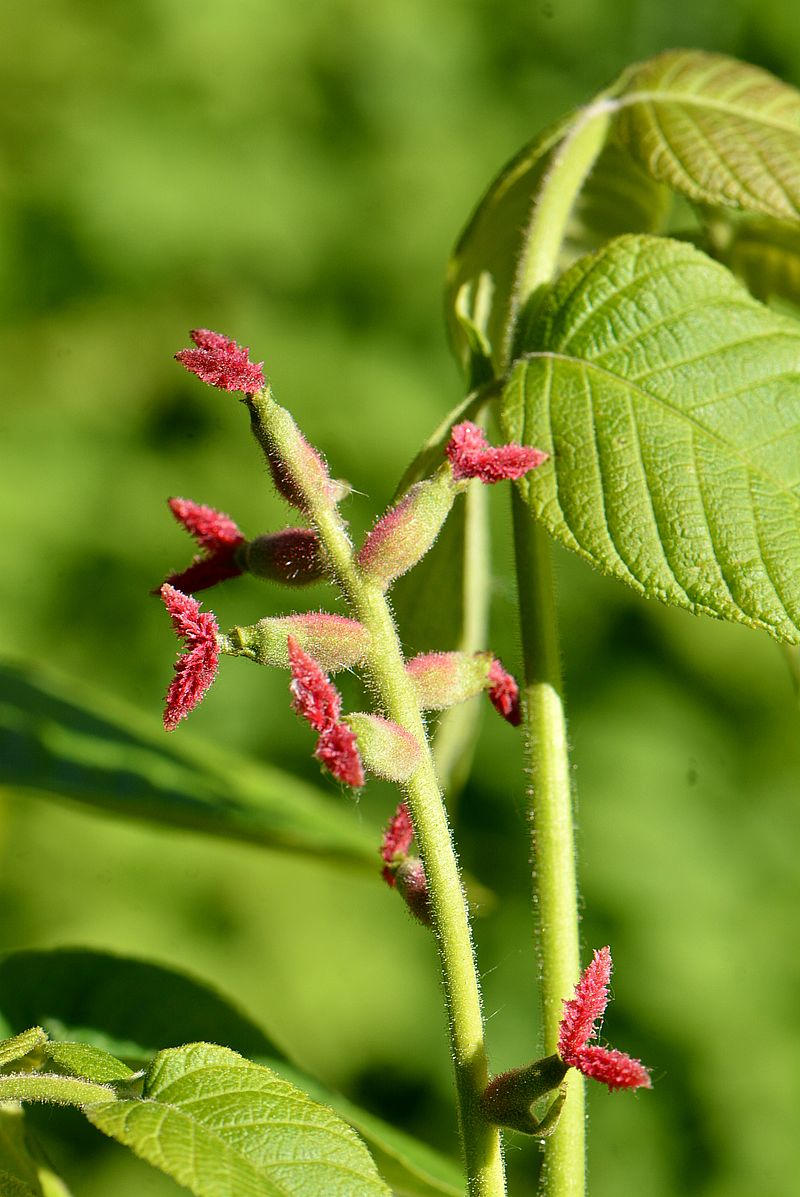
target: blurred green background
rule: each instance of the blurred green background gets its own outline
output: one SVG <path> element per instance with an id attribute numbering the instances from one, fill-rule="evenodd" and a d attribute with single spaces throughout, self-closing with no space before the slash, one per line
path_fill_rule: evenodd
<path id="1" fill-rule="evenodd" d="M 236 403 L 185 376 L 170 358 L 193 325 L 215 327 L 254 347 L 281 398 L 356 491 L 346 510 L 357 532 L 385 505 L 407 460 L 462 391 L 444 340 L 440 295 L 446 254 L 474 203 L 501 164 L 546 123 L 594 92 L 627 63 L 679 44 L 734 53 L 800 85 L 800 22 L 794 0 L 594 0 L 534 0 L 528 3 L 309 0 L 293 6 L 268 0 L 44 0 L 4 5 L 0 21 L 0 126 L 5 163 L 0 184 L 0 331 L 3 554 L 0 648 L 158 715 L 176 647 L 162 608 L 147 592 L 190 554 L 163 501 L 175 493 L 228 510 L 251 535 L 285 522 Z M 634 1098 L 591 1087 L 590 1179 L 594 1197 L 624 1194 L 782 1197 L 800 1191 L 800 1032 L 798 716 L 785 661 L 766 637 L 648 604 L 564 555 L 557 556 L 579 819 L 584 949 L 612 943 L 617 993 L 605 1024 L 609 1040 L 652 1065 L 655 1091 Z M 449 1063 L 432 946 L 381 882 L 309 860 L 117 820 L 5 790 L 0 811 L 0 946 L 4 949 L 82 944 L 136 954 L 187 969 L 237 998 L 309 1071 L 448 1152 L 455 1152 Z M 530 1059 L 537 1049 L 537 999 L 519 741 L 499 719 L 485 719 L 474 775 L 457 812 L 462 861 L 499 899 L 476 926 L 494 1068 Z M 175 736 L 223 743 L 321 784 L 305 727 L 288 712 L 285 676 L 229 661 L 205 703 Z M 178 1193 L 177 1187 L 95 1135 L 83 1166 L 58 1139 L 59 1119 L 46 1113 L 54 1151 L 80 1196 Z M 492 494 L 496 572 L 492 642 L 512 669 L 519 665 L 505 494 Z M 224 626 L 288 609 L 293 598 L 241 578 L 210 599 Z M 514 1135 L 507 1147 L 515 1195 L 534 1193 L 538 1149 Z M 388 787 L 369 785 L 351 817 L 378 831 L 396 800 Z"/>

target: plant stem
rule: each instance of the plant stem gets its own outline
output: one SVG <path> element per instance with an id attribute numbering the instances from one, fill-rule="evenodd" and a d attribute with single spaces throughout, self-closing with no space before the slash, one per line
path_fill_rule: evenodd
<path id="1" fill-rule="evenodd" d="M 580 973 L 579 920 L 572 806 L 556 606 L 549 541 L 543 529 L 533 521 L 516 487 L 512 498 L 517 584 L 525 674 L 526 766 L 530 782 L 535 905 L 537 911 L 545 1054 L 556 1051 L 563 999 L 569 997 Z M 573 125 L 556 150 L 533 207 L 525 250 L 517 272 L 517 311 L 553 278 L 572 207 L 606 139 L 614 102 L 602 97 L 577 114 Z M 582 1076 L 572 1068 L 566 1077 L 567 1095 L 556 1130 L 546 1141 L 541 1187 L 543 1197 L 582 1197 L 585 1192 L 585 1090 Z M 513 345 L 513 328 L 509 326 L 506 344 Z"/>
<path id="2" fill-rule="evenodd" d="M 467 907 L 443 800 L 426 731 L 385 594 L 379 586 L 364 575 L 355 563 L 352 546 L 339 510 L 317 490 L 305 490 L 306 508 L 326 551 L 335 578 L 351 608 L 371 634 L 367 669 L 384 713 L 414 736 L 421 748 L 420 764 L 404 788 L 424 866 L 430 898 L 432 924 L 438 947 L 454 1064 L 459 1122 L 469 1197 L 505 1197 L 506 1189 L 499 1131 L 484 1119 L 478 1102 L 489 1080 L 479 985 Z M 272 444 L 291 465 L 292 438 L 281 435 L 287 416 L 266 391 L 248 398 L 256 436 L 267 449 Z"/>
<path id="3" fill-rule="evenodd" d="M 563 999 L 570 996 L 580 971 L 577 889 L 570 780 L 556 610 L 549 542 L 543 529 L 534 522 L 515 489 L 513 499 L 515 549 L 525 674 L 526 763 L 531 789 L 534 874 L 542 987 L 544 1053 L 555 1053 Z M 557 1128 L 546 1141 L 542 1191 L 548 1197 L 582 1197 L 585 1189 L 584 1078 L 573 1069 L 567 1075 L 568 1093 Z"/>

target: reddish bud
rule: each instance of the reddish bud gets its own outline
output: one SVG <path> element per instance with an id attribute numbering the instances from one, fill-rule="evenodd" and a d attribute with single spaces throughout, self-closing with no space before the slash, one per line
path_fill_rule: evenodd
<path id="1" fill-rule="evenodd" d="M 249 349 L 240 347 L 235 341 L 206 329 L 190 331 L 190 337 L 197 348 L 180 350 L 175 357 L 185 368 L 208 384 L 227 391 L 240 391 L 250 395 L 267 386 L 263 373 L 263 362 L 256 364 L 249 361 Z"/>
<path id="2" fill-rule="evenodd" d="M 520 723 L 519 687 L 514 679 L 490 653 L 467 654 L 450 652 L 421 654 L 408 662 L 406 669 L 413 681 L 418 702 L 423 710 L 445 709 L 464 701 L 485 690 L 495 708 L 507 721 L 516 726 Z"/>
<path id="3" fill-rule="evenodd" d="M 482 430 L 472 422 L 466 421 L 453 427 L 450 440 L 446 448 L 446 454 L 451 465 L 454 480 L 477 478 L 486 485 L 510 479 L 517 480 L 547 460 L 549 455 L 537 449 L 512 443 L 494 447 L 489 445 Z"/>
<path id="4" fill-rule="evenodd" d="M 321 612 L 311 612 L 280 617 L 269 617 L 249 626 L 237 626 L 231 629 L 223 644 L 223 651 L 235 656 L 244 656 L 260 664 L 284 668 L 290 665 L 288 638 L 293 637 L 301 649 L 310 654 L 323 670 L 332 672 L 360 664 L 365 658 L 369 645 L 369 634 L 363 624 L 347 617 Z"/>
<path id="5" fill-rule="evenodd" d="M 210 507 L 180 498 L 170 498 L 168 504 L 177 521 L 190 533 L 205 553 L 195 557 L 187 569 L 169 576 L 166 583 L 186 593 L 193 593 L 240 574 L 244 571 L 238 560 L 238 550 L 245 542 L 245 538 L 233 520 L 228 516 Z"/>
<path id="6" fill-rule="evenodd" d="M 420 922 L 427 926 L 431 925 L 430 901 L 426 877 L 422 861 L 415 857 L 407 857 L 396 870 L 395 879 L 396 888 L 403 898 L 412 915 Z"/>
<path id="7" fill-rule="evenodd" d="M 252 430 L 264 453 L 277 491 L 293 506 L 306 513 L 322 499 L 328 506 L 335 506 L 350 489 L 330 477 L 324 458 L 303 436 L 290 413 L 276 403 L 268 392 L 248 398 Z"/>
<path id="8" fill-rule="evenodd" d="M 611 957 L 609 947 L 594 952 L 593 959 L 575 987 L 574 997 L 564 1002 L 564 1011 L 559 1031 L 558 1054 L 565 1064 L 574 1067 L 586 1076 L 604 1083 L 612 1090 L 626 1088 L 651 1087 L 649 1072 L 639 1061 L 618 1050 L 588 1044 L 588 1040 L 595 1038 L 599 1030 L 598 1023 L 605 1011 L 609 997 L 608 988 L 611 972 Z"/>
<path id="9" fill-rule="evenodd" d="M 320 762 L 325 766 L 335 779 L 353 788 L 361 788 L 365 781 L 364 772 L 355 736 L 351 729 L 344 723 L 336 723 L 322 731 L 319 737 L 315 755 Z"/>
<path id="10" fill-rule="evenodd" d="M 325 560 L 316 530 L 300 527 L 284 529 L 276 533 L 259 536 L 249 542 L 244 552 L 247 568 L 250 573 L 261 578 L 290 585 L 301 586 L 315 582 L 325 574 Z"/>
<path id="11" fill-rule="evenodd" d="M 513 726 L 518 726 L 521 722 L 521 712 L 519 696 L 519 687 L 513 676 L 505 670 L 499 660 L 495 658 L 492 662 L 489 670 L 488 679 L 491 684 L 488 693 L 489 698 L 492 704 L 501 716 Z"/>
<path id="12" fill-rule="evenodd" d="M 361 712 L 347 715 L 345 720 L 356 736 L 359 752 L 367 769 L 376 776 L 399 783 L 407 781 L 418 765 L 420 753 L 419 745 L 414 736 L 398 724 L 379 716 Z"/>
<path id="13" fill-rule="evenodd" d="M 213 681 L 218 667 L 219 647 L 217 641 L 218 627 L 213 613 L 200 613 L 200 603 L 168 584 L 163 584 L 160 592 L 177 634 L 185 643 L 187 651 L 179 657 L 174 667 L 175 676 L 167 692 L 164 725 L 167 730 L 173 730 L 200 701 Z"/>
<path id="14" fill-rule="evenodd" d="M 314 729 L 321 732 L 337 723 L 341 710 L 341 699 L 338 692 L 314 658 L 302 650 L 296 639 L 290 635 L 287 642 L 288 654 L 292 675 L 290 688 L 293 698 L 293 707 Z"/>
<path id="15" fill-rule="evenodd" d="M 406 856 L 414 838 L 414 830 L 408 805 L 405 801 L 401 801 L 395 811 L 384 832 L 380 850 L 381 857 L 387 864 L 391 864 L 397 856 L 401 858 Z M 390 878 L 386 876 L 386 869 L 383 874 L 390 885 L 394 885 L 394 872 L 390 871 Z"/>
<path id="16" fill-rule="evenodd" d="M 450 471 L 445 468 L 432 477 L 412 486 L 398 504 L 381 517 L 367 536 L 357 558 L 360 567 L 369 578 L 375 581 L 385 590 L 396 579 L 415 566 L 433 545 L 451 509 L 457 490 L 453 485 Z"/>

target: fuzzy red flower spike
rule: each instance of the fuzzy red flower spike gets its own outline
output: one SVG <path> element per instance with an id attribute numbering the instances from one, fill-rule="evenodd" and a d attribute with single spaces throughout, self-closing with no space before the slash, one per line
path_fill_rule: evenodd
<path id="1" fill-rule="evenodd" d="M 201 700 L 215 678 L 219 662 L 218 625 L 212 612 L 201 612 L 199 601 L 164 583 L 160 592 L 176 633 L 185 642 L 186 650 L 175 663 L 175 676 L 167 692 L 163 726 L 168 730 L 173 730 Z"/>
<path id="2" fill-rule="evenodd" d="M 238 549 L 246 543 L 246 539 L 234 521 L 228 516 L 211 507 L 180 498 L 170 498 L 168 504 L 173 515 L 195 540 L 204 553 L 195 557 L 186 570 L 170 575 L 166 580 L 168 584 L 186 593 L 194 593 L 229 578 L 238 576 L 244 572 L 238 560 Z"/>
<path id="3" fill-rule="evenodd" d="M 564 1064 L 574 1067 L 586 1076 L 606 1084 L 610 1090 L 626 1088 L 652 1087 L 649 1072 L 639 1061 L 618 1050 L 588 1044 L 589 1039 L 596 1038 L 609 998 L 608 987 L 612 966 L 610 950 L 607 946 L 594 953 L 593 959 L 577 983 L 573 998 L 565 1001 L 558 1042 L 558 1054 Z"/>
<path id="4" fill-rule="evenodd" d="M 189 371 L 208 384 L 227 391 L 240 391 L 250 395 L 267 386 L 263 371 L 263 362 L 253 364 L 249 358 L 249 349 L 240 347 L 236 342 L 220 334 L 207 329 L 195 329 L 188 334 L 196 347 L 182 350 L 175 354 L 175 358 Z"/>
<path id="5" fill-rule="evenodd" d="M 382 876 L 390 887 L 394 887 L 396 883 L 395 868 L 390 867 L 397 859 L 402 860 L 408 855 L 408 851 L 414 838 L 414 831 L 409 809 L 404 800 L 397 807 L 395 813 L 385 829 L 381 845 L 380 853 L 385 865 L 382 871 Z"/>
<path id="6" fill-rule="evenodd" d="M 513 443 L 490 447 L 481 428 L 468 420 L 453 427 L 446 452 L 455 480 L 477 478 L 485 484 L 493 484 L 501 481 L 518 479 L 547 460 L 549 455 L 541 450 Z"/>
<path id="7" fill-rule="evenodd" d="M 292 678 L 290 685 L 294 708 L 319 734 L 315 756 L 336 779 L 354 789 L 364 786 L 365 778 L 355 734 L 347 724 L 341 721 L 341 698 L 338 691 L 315 659 L 303 650 L 294 636 L 286 637 Z"/>

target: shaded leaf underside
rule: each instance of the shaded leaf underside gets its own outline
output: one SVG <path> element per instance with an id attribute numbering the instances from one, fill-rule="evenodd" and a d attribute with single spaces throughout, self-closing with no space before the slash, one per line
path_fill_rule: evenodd
<path id="1" fill-rule="evenodd" d="M 800 93 L 765 71 L 721 55 L 687 51 L 670 51 L 643 64 L 628 76 L 616 127 L 631 153 L 654 178 L 699 201 L 736 207 L 786 220 L 796 220 L 800 211 Z"/>

